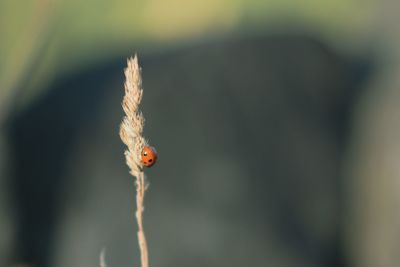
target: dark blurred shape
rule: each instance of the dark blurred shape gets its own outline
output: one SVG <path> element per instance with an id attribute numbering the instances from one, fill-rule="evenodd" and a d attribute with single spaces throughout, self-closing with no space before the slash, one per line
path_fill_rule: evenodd
<path id="1" fill-rule="evenodd" d="M 346 266 L 341 239 L 341 217 L 344 206 L 342 195 L 343 183 L 339 174 L 348 136 L 349 116 L 363 81 L 369 72 L 369 64 L 354 58 L 336 53 L 332 48 L 311 37 L 284 35 L 269 35 L 239 39 L 228 39 L 184 48 L 156 55 L 142 56 L 145 88 L 144 108 L 150 112 L 148 130 L 160 149 L 163 172 L 176 191 L 172 192 L 178 201 L 191 202 L 191 180 L 181 178 L 175 169 L 184 168 L 188 174 L 197 161 L 208 155 L 235 158 L 246 175 L 243 181 L 247 185 L 246 202 L 221 214 L 256 232 L 266 245 L 272 242 L 267 235 L 272 232 L 287 256 L 302 260 L 296 266 Z M 55 83 L 45 96 L 24 111 L 12 118 L 9 123 L 9 136 L 14 154 L 14 176 L 9 180 L 13 191 L 18 232 L 15 252 L 17 261 L 30 262 L 39 267 L 47 267 L 54 248 L 53 238 L 57 228 L 59 212 L 67 199 L 63 190 L 66 176 L 66 158 L 71 157 L 70 148 L 83 128 L 92 128 L 95 133 L 107 136 L 118 129 L 99 123 L 105 115 L 102 111 L 103 105 L 112 105 L 114 110 L 120 109 L 120 102 L 108 103 L 122 97 L 122 72 L 127 54 L 115 60 Z M 164 266 L 204 266 L 208 259 L 197 259 L 192 255 L 193 262 L 189 263 L 183 258 Z M 215 266 L 244 266 L 239 262 L 230 261 L 222 253 L 211 263 L 228 264 Z M 249 266 L 285 266 L 284 263 L 253 262 Z M 118 125 L 123 111 L 114 113 L 112 120 Z M 184 163 L 176 161 L 184 150 L 190 157 L 183 157 Z M 122 157 L 115 159 L 110 153 L 110 161 L 121 161 Z M 114 150 L 122 151 L 122 144 Z"/>
<path id="2" fill-rule="evenodd" d="M 63 206 L 61 200 L 65 197 L 63 189 L 64 184 L 66 159 L 70 156 L 70 147 L 83 127 L 95 127 L 105 92 L 104 82 L 118 69 L 113 65 L 112 68 L 98 68 L 94 71 L 86 73 L 58 83 L 51 89 L 49 93 L 20 114 L 12 118 L 9 124 L 9 135 L 14 157 L 14 170 L 10 185 L 13 192 L 15 206 L 12 210 L 15 214 L 17 225 L 16 241 L 17 246 L 15 250 L 17 260 L 22 262 L 33 263 L 33 266 L 50 266 L 48 261 L 49 255 L 52 255 L 53 239 L 58 217 Z M 121 63 L 120 69 L 124 68 Z"/>

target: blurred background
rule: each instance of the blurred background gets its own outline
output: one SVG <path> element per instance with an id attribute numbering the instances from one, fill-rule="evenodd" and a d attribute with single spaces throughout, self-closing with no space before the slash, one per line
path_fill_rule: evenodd
<path id="1" fill-rule="evenodd" d="M 0 0 L 0 266 L 61 267 L 99 266 L 99 253 L 105 247 L 108 266 L 139 266 L 140 259 L 136 236 L 134 182 L 124 161 L 124 147 L 118 136 L 119 125 L 123 115 L 121 106 L 126 58 L 137 52 L 143 70 L 144 92 L 142 107 L 146 120 L 145 135 L 159 152 L 159 162 L 151 169 L 146 170 L 150 184 L 145 203 L 145 227 L 149 246 L 150 266 L 194 266 L 354 267 L 400 266 L 400 211 L 400 163 L 400 75 L 400 35 L 398 31 L 400 3 L 388 0 L 301 0 L 226 0 L 66 1 L 58 0 L 16 1 Z"/>

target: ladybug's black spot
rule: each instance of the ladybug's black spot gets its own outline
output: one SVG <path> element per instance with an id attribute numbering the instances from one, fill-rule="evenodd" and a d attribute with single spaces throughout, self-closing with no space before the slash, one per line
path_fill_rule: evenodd
<path id="1" fill-rule="evenodd" d="M 149 162 L 152 162 L 154 160 L 150 159 L 149 158 Z"/>

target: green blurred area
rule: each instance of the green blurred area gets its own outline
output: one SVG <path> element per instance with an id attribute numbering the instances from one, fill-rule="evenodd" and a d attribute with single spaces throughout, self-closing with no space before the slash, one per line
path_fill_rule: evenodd
<path id="1" fill-rule="evenodd" d="M 57 77 L 67 74 L 108 59 L 124 51 L 141 52 L 167 49 L 182 44 L 223 35 L 253 33 L 278 30 L 283 31 L 293 29 L 294 25 L 299 30 L 304 29 L 342 46 L 349 46 L 362 43 L 370 31 L 378 1 L 336 0 L 325 1 L 309 0 L 297 1 L 283 0 L 263 1 L 253 0 L 187 1 L 175 0 L 159 1 L 155 0 L 143 1 L 128 1 L 124 0 L 108 1 L 76 1 L 52 1 L 48 0 L 26 1 L 2 0 L 0 4 L 0 86 L 1 116 L 5 116 L 10 107 L 10 98 L 13 105 L 24 105 Z"/>

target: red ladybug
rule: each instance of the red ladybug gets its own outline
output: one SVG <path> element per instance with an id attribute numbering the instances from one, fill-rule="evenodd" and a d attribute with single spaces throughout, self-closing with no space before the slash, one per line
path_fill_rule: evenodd
<path id="1" fill-rule="evenodd" d="M 150 146 L 145 146 L 141 154 L 141 158 L 142 162 L 146 167 L 150 167 L 154 165 L 156 163 L 158 155 L 157 156 L 157 152 L 154 147 Z"/>

